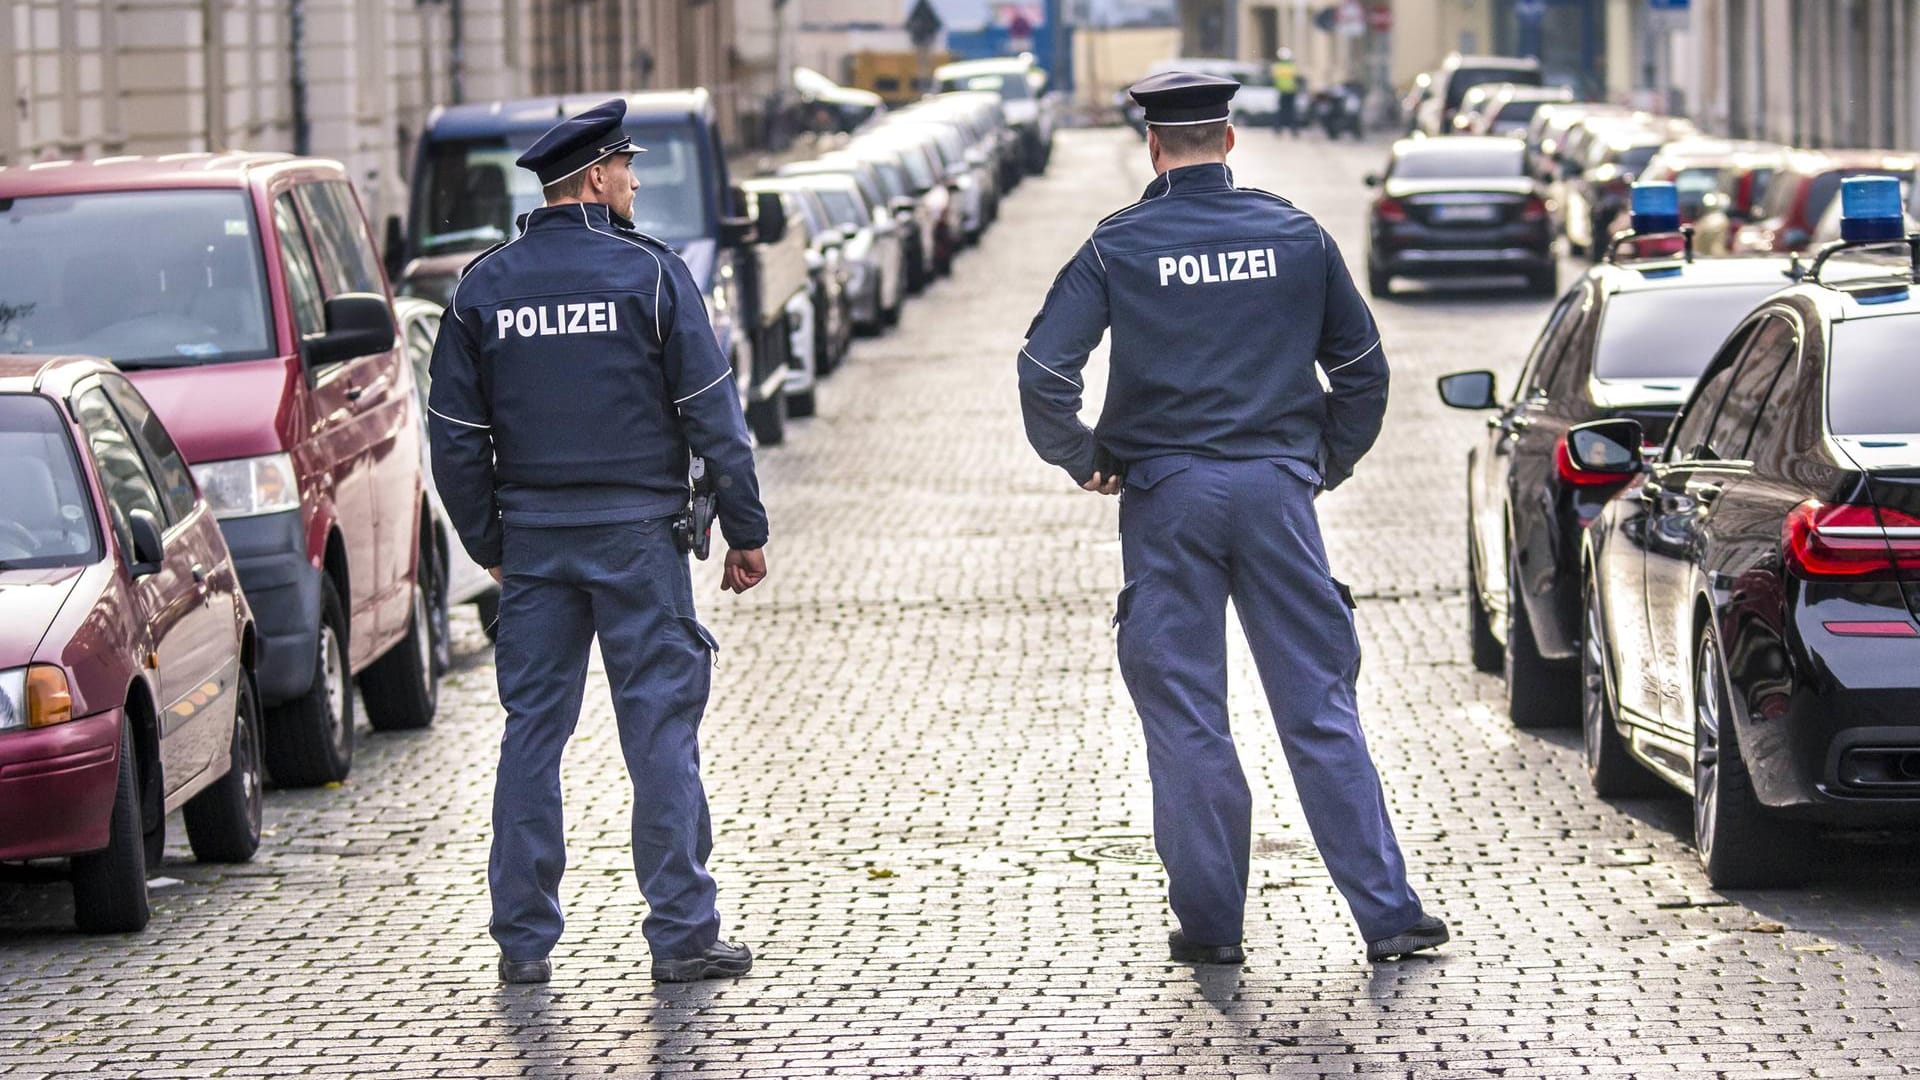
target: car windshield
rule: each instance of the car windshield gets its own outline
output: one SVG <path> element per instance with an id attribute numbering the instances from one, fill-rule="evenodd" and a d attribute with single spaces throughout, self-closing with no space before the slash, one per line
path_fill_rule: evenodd
<path id="1" fill-rule="evenodd" d="M 861 228 L 871 223 L 859 198 L 850 190 L 821 187 L 816 190 L 834 225 L 850 226 Z"/>
<path id="2" fill-rule="evenodd" d="M 1718 189 L 1720 182 L 1720 169 L 1712 167 L 1696 167 L 1679 170 L 1672 178 L 1682 210 L 1689 215 L 1696 216 L 1703 210 L 1706 197 Z"/>
<path id="3" fill-rule="evenodd" d="M 995 93 L 1006 100 L 1023 100 L 1033 96 L 1025 72 L 1007 72 L 1003 73 L 986 73 L 947 77 L 940 80 L 939 90 L 943 92 L 960 91 L 982 91 Z"/>
<path id="4" fill-rule="evenodd" d="M 1657 145 L 1631 147 L 1620 152 L 1616 164 L 1622 173 L 1637 174 L 1650 162 L 1659 149 Z"/>
<path id="5" fill-rule="evenodd" d="M 1502 67 L 1492 68 L 1462 68 L 1453 72 L 1448 85 L 1446 107 L 1453 110 L 1458 107 L 1469 89 L 1480 84 L 1505 82 L 1523 85 L 1540 85 L 1541 74 L 1536 70 Z"/>
<path id="6" fill-rule="evenodd" d="M 1507 145 L 1482 145 L 1465 146 L 1450 144 L 1450 140 L 1426 140 L 1417 148 L 1403 153 L 1392 167 L 1392 178 L 1397 179 L 1473 179 L 1518 177 L 1523 175 L 1523 146 L 1517 142 Z"/>
<path id="7" fill-rule="evenodd" d="M 1616 295 L 1609 304 L 1599 330 L 1593 375 L 1600 379 L 1697 378 L 1732 329 L 1764 299 L 1783 286 L 1781 282 L 1660 289 Z"/>
<path id="8" fill-rule="evenodd" d="M 1913 340 L 1918 331 L 1911 316 L 1890 316 L 1847 320 L 1834 324 L 1828 365 L 1827 410 L 1831 432 L 1838 436 L 1895 435 L 1920 437 L 1920 396 L 1913 394 Z"/>
<path id="9" fill-rule="evenodd" d="M 419 186 L 424 193 L 419 225 L 419 249 L 424 254 L 479 250 L 512 236 L 517 217 L 545 203 L 536 174 L 515 165 L 516 158 L 539 136 L 535 131 L 507 137 L 434 141 L 429 147 Z M 632 211 L 636 228 L 676 246 L 708 235 L 708 187 L 695 131 L 688 125 L 662 125 L 650 127 L 628 126 L 628 134 L 647 151 L 633 156 L 631 166 L 639 185 Z"/>
<path id="10" fill-rule="evenodd" d="M 0 353 L 70 353 L 102 356 L 128 367 L 260 359 L 274 354 L 260 243 L 247 193 L 237 190 L 160 190 L 41 196 L 0 200 Z"/>
<path id="11" fill-rule="evenodd" d="M 1533 117 L 1543 103 L 1538 101 L 1511 101 L 1503 106 L 1491 124 L 1490 131 L 1495 134 L 1511 134 L 1525 130 L 1529 125 Z"/>
<path id="12" fill-rule="evenodd" d="M 94 530 L 90 492 L 82 477 L 68 428 L 53 402 L 36 394 L 0 394 L 0 570 L 82 565 L 98 560 L 98 540 Z"/>

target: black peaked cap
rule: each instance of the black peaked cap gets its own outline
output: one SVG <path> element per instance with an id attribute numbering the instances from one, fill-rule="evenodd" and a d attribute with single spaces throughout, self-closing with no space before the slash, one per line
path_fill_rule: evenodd
<path id="1" fill-rule="evenodd" d="M 613 154 L 644 152 L 629 139 L 622 127 L 627 107 L 625 99 L 614 98 L 554 125 L 517 159 L 517 164 L 536 173 L 542 186 L 550 185 L 588 167 Z"/>
<path id="2" fill-rule="evenodd" d="M 1173 71 L 1150 76 L 1134 84 L 1128 93 L 1145 111 L 1145 122 L 1151 125 L 1180 125 L 1216 122 L 1228 119 L 1230 101 L 1241 85 L 1231 78 L 1197 73 Z"/>

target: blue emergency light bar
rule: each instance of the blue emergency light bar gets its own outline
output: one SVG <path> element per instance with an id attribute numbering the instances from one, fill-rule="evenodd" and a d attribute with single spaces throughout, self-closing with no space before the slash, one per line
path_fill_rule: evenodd
<path id="1" fill-rule="evenodd" d="M 1842 239 L 1851 243 L 1889 242 L 1903 239 L 1905 222 L 1900 182 L 1891 176 L 1858 176 L 1844 179 L 1841 185 L 1841 209 L 1840 230 Z"/>
<path id="2" fill-rule="evenodd" d="M 1633 184 L 1630 193 L 1630 227 L 1636 234 L 1673 233 L 1680 228 L 1681 222 L 1677 186 L 1671 182 L 1649 181 Z"/>

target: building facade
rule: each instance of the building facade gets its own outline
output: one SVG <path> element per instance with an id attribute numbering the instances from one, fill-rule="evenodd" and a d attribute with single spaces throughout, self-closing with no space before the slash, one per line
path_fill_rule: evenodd
<path id="1" fill-rule="evenodd" d="M 736 135 L 743 92 L 734 77 L 735 0 L 0 0 L 0 79 L 16 106 L 0 117 L 0 165 L 101 156 L 243 149 L 300 152 L 345 162 L 375 223 L 404 212 L 415 141 L 436 105 L 554 93 L 705 85 L 713 90 L 730 137 Z"/>

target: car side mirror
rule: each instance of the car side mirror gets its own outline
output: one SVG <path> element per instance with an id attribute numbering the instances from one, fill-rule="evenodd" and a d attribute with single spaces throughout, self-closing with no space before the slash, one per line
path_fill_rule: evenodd
<path id="1" fill-rule="evenodd" d="M 324 306 L 326 332 L 306 342 L 305 355 L 309 367 L 319 368 L 391 349 L 396 338 L 393 313 L 385 298 L 371 293 L 344 293 L 326 300 Z"/>
<path id="2" fill-rule="evenodd" d="M 1638 421 L 1631 419 L 1607 419 L 1578 425 L 1570 429 L 1567 436 L 1567 463 L 1576 473 L 1605 475 L 1637 473 L 1643 468 L 1643 429 Z"/>
<path id="3" fill-rule="evenodd" d="M 406 240 L 404 228 L 398 215 L 390 215 L 386 220 L 385 228 L 384 263 L 390 279 L 397 279 L 406 259 Z"/>
<path id="4" fill-rule="evenodd" d="M 1382 177 L 1376 173 L 1367 173 L 1363 179 L 1365 186 L 1371 188 L 1378 187 L 1382 182 Z"/>
<path id="5" fill-rule="evenodd" d="M 158 572 L 165 558 L 165 547 L 161 527 L 152 512 L 138 508 L 127 515 L 133 550 L 130 570 L 134 577 L 144 577 Z"/>
<path id="6" fill-rule="evenodd" d="M 722 247 L 730 249 L 736 249 L 752 245 L 757 239 L 757 231 L 755 223 L 752 219 L 744 217 L 722 217 L 719 223 L 719 240 Z"/>
<path id="7" fill-rule="evenodd" d="M 1467 410 L 1489 410 L 1497 407 L 1496 392 L 1496 377 L 1492 371 L 1476 370 L 1443 376 L 1438 381 L 1439 394 L 1443 402 L 1450 407 Z"/>
<path id="8" fill-rule="evenodd" d="M 756 194 L 756 222 L 759 241 L 766 244 L 778 243 L 787 234 L 787 223 L 784 204 L 778 192 L 763 191 Z"/>

